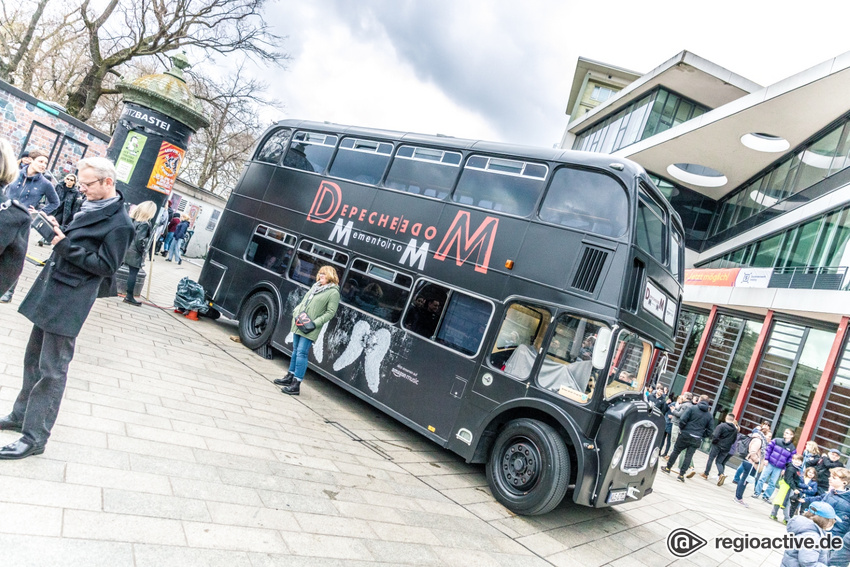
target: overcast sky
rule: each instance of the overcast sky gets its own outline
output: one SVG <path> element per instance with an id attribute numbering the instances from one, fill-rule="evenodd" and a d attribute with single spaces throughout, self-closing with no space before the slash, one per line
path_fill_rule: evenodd
<path id="1" fill-rule="evenodd" d="M 719 0 L 709 3 L 652 1 L 484 0 L 279 0 L 266 8 L 277 34 L 288 37 L 282 47 L 292 58 L 285 71 L 265 71 L 262 77 L 283 107 L 268 113 L 269 120 L 296 118 L 550 147 L 559 142 L 567 122 L 565 108 L 578 56 L 645 73 L 685 49 L 765 86 L 850 50 L 850 36 L 847 32 L 848 1 Z"/>

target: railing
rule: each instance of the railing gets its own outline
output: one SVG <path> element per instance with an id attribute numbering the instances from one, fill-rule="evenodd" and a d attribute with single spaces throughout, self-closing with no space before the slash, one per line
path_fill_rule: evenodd
<path id="1" fill-rule="evenodd" d="M 775 268 L 768 285 L 769 288 L 803 289 L 830 290 L 840 290 L 847 274 L 848 267 L 799 267 Z"/>

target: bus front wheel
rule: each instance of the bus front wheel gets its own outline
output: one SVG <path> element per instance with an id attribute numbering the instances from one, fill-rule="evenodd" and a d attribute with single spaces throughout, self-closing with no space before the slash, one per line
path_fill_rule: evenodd
<path id="1" fill-rule="evenodd" d="M 520 515 L 537 515 L 549 512 L 561 502 L 566 493 L 570 477 L 570 458 L 565 442 L 555 429 L 545 423 L 532 419 L 522 418 L 510 422 L 502 429 L 495 442 L 486 469 L 487 480 L 494 497 L 507 508 Z"/>
<path id="2" fill-rule="evenodd" d="M 260 292 L 251 296 L 244 305 L 239 318 L 239 334 L 242 344 L 251 349 L 257 349 L 270 342 L 278 317 L 278 309 L 273 296 L 268 292 Z"/>

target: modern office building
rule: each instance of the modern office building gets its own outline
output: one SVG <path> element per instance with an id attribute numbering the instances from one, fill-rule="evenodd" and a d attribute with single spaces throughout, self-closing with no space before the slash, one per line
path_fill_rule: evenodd
<path id="1" fill-rule="evenodd" d="M 564 148 L 609 153 L 636 161 L 644 167 L 681 215 L 686 235 L 686 285 L 676 333 L 676 347 L 660 380 L 675 392 L 690 391 L 709 396 L 717 419 L 732 410 L 746 429 L 767 420 L 775 433 L 789 426 L 796 430 L 800 448 L 808 439 L 850 455 L 850 342 L 848 338 L 850 299 L 850 51 L 765 88 L 686 51 L 637 78 L 592 109 L 571 117 L 562 144 Z M 587 96 L 585 60 L 580 59 L 567 113 Z M 594 63 L 594 72 L 604 74 L 606 65 Z"/>

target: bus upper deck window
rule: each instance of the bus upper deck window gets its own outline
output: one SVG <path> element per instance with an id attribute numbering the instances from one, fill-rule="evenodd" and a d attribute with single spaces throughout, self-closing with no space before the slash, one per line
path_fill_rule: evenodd
<path id="1" fill-rule="evenodd" d="M 639 194 L 636 227 L 636 240 L 639 247 L 661 263 L 665 263 L 665 259 L 667 236 L 667 214 L 663 207 L 641 187 Z"/>
<path id="2" fill-rule="evenodd" d="M 338 139 L 337 136 L 302 131 L 295 134 L 283 162 L 284 166 L 310 172 L 320 173 L 324 171 L 332 155 Z"/>
<path id="3" fill-rule="evenodd" d="M 291 134 L 291 130 L 287 128 L 277 130 L 267 137 L 258 151 L 255 160 L 263 162 L 278 165 L 280 162 L 290 138 Z"/>
<path id="4" fill-rule="evenodd" d="M 605 236 L 618 237 L 624 234 L 628 225 L 628 201 L 624 187 L 613 177 L 600 172 L 564 167 L 556 171 L 540 210 L 539 217 L 545 221 Z"/>
<path id="5" fill-rule="evenodd" d="M 460 170 L 461 154 L 457 152 L 410 146 L 401 146 L 396 153 L 385 182 L 386 187 L 411 193 L 418 194 L 439 199 L 445 198 L 451 190 Z"/>
<path id="6" fill-rule="evenodd" d="M 362 183 L 375 184 L 379 182 L 389 162 L 392 151 L 392 144 L 370 140 L 364 140 L 353 138 L 343 138 L 339 150 L 329 170 L 329 175 Z"/>
<path id="7" fill-rule="evenodd" d="M 477 155 L 468 158 L 452 198 L 456 202 L 521 216 L 526 216 L 531 213 L 542 192 L 549 167 L 542 164 Z"/>

